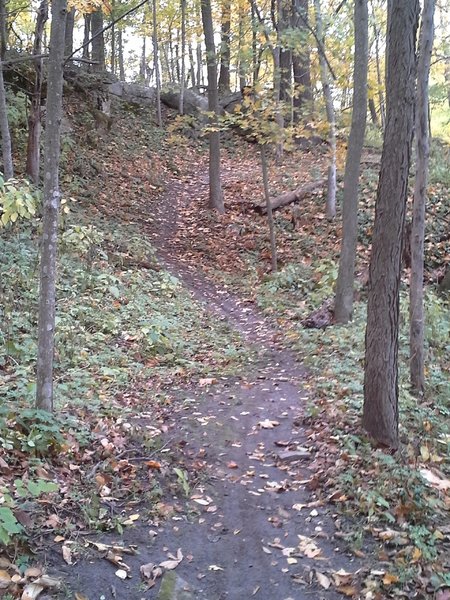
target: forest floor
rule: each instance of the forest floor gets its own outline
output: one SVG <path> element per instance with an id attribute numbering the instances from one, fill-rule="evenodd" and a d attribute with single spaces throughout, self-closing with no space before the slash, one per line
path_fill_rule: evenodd
<path id="1" fill-rule="evenodd" d="M 188 141 L 184 122 L 168 118 L 165 133 L 152 126 L 149 111 L 121 112 L 110 134 L 89 133 L 90 123 L 76 101 L 65 108 L 75 127 L 64 150 L 63 184 L 75 198 L 65 229 L 61 267 L 57 388 L 60 416 L 44 423 L 50 436 L 58 427 L 63 435 L 47 458 L 25 446 L 40 443 L 24 412 L 19 418 L 8 413 L 9 430 L 17 432 L 13 458 L 0 454 L 0 473 L 17 495 L 19 478 L 58 481 L 59 491 L 27 499 L 17 514 L 30 534 L 29 543 L 38 560 L 25 559 L 20 546 L 1 563 L 3 581 L 37 563 L 64 583 L 59 597 L 80 600 L 229 599 L 410 598 L 450 598 L 448 551 L 450 546 L 448 456 L 448 322 L 445 303 L 431 295 L 433 362 L 429 367 L 430 392 L 419 406 L 409 394 L 402 374 L 402 450 L 395 456 L 373 449 L 358 424 L 361 405 L 365 282 L 379 151 L 367 149 L 360 223 L 358 297 L 353 326 L 308 331 L 301 321 L 329 300 L 335 279 L 341 225 L 325 220 L 323 190 L 303 203 L 300 218 L 288 208 L 276 214 L 280 272 L 271 276 L 266 222 L 252 208 L 262 200 L 257 149 L 225 136 L 223 183 L 227 213 L 220 217 L 206 209 L 208 192 L 206 146 L 200 141 Z M 2 276 L 15 276 L 11 344 L 1 370 L 12 402 L 22 402 L 33 365 L 34 348 L 28 341 L 33 325 L 35 290 L 27 287 L 34 274 L 34 253 L 27 244 L 37 237 L 37 228 L 6 240 L 5 256 L 15 257 Z M 271 189 L 275 195 L 322 176 L 327 164 L 325 148 L 287 154 L 281 166 L 271 169 Z M 448 255 L 446 185 L 432 179 L 431 226 L 427 238 L 427 281 L 434 283 Z"/>

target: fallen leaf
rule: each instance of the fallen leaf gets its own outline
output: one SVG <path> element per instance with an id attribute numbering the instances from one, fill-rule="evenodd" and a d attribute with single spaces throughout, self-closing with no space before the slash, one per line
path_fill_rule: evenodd
<path id="1" fill-rule="evenodd" d="M 122 580 L 123 580 L 127 579 L 128 575 L 127 571 L 123 569 L 118 569 L 115 573 L 116 576 Z"/>
<path id="2" fill-rule="evenodd" d="M 30 567 L 25 570 L 24 575 L 27 578 L 34 578 L 39 577 L 42 575 L 42 571 L 40 568 L 36 567 Z"/>
<path id="3" fill-rule="evenodd" d="M 224 569 L 218 565 L 212 564 L 213 565 L 209 565 L 208 568 L 209 571 L 224 571 Z"/>
<path id="4" fill-rule="evenodd" d="M 238 464 L 236 462 L 232 461 L 231 461 L 227 463 L 227 467 L 230 469 L 236 469 L 238 468 Z"/>
<path id="5" fill-rule="evenodd" d="M 23 591 L 21 598 L 21 600 L 35 600 L 40 594 L 44 589 L 44 586 L 36 584 L 37 583 L 31 583 L 26 585 Z"/>
<path id="6" fill-rule="evenodd" d="M 70 548 L 68 546 L 64 545 L 62 547 L 62 553 L 64 561 L 69 565 L 71 565 L 73 564 L 72 557 L 72 552 Z"/>
<path id="7" fill-rule="evenodd" d="M 279 422 L 274 420 L 266 419 L 264 420 L 259 422 L 258 425 L 260 428 L 265 429 L 269 429 L 279 426 Z"/>
<path id="8" fill-rule="evenodd" d="M 318 571 L 314 571 L 318 582 L 324 589 L 329 589 L 330 585 L 331 585 L 331 581 L 327 576 L 322 573 Z"/>

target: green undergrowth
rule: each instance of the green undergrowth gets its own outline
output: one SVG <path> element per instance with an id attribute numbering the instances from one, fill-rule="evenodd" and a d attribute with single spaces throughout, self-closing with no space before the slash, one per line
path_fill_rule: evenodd
<path id="1" fill-rule="evenodd" d="M 444 298 L 429 290 L 426 297 L 427 387 L 424 398 L 418 399 L 411 394 L 408 379 L 408 333 L 407 298 L 402 296 L 402 323 L 400 339 L 400 450 L 394 455 L 373 448 L 360 426 L 363 398 L 365 303 L 356 304 L 354 321 L 349 326 L 335 326 L 322 330 L 299 329 L 296 347 L 310 370 L 314 384 L 306 411 L 308 424 L 315 432 L 312 437 L 328 449 L 328 461 L 324 459 L 323 491 L 349 519 L 352 524 L 345 537 L 354 548 L 361 548 L 364 533 L 370 533 L 376 539 L 375 557 L 385 562 L 393 575 L 384 591 L 389 598 L 406 585 L 423 585 L 429 590 L 450 584 L 445 559 L 450 528 L 448 513 L 449 505 L 445 490 L 450 474 L 450 381 L 449 377 L 450 333 L 449 298 Z"/>
<path id="2" fill-rule="evenodd" d="M 57 317 L 55 364 L 55 395 L 59 406 L 68 402 L 95 403 L 114 396 L 136 382 L 158 377 L 203 374 L 212 370 L 232 370 L 246 355 L 239 340 L 225 325 L 210 317 L 173 276 L 158 267 L 150 245 L 131 229 L 101 224 L 97 226 L 68 225 L 62 237 L 57 288 Z M 33 402 L 38 293 L 38 279 L 37 234 L 29 228 L 3 232 L 0 240 L 2 296 L 0 367 L 4 382 L 4 399 Z"/>

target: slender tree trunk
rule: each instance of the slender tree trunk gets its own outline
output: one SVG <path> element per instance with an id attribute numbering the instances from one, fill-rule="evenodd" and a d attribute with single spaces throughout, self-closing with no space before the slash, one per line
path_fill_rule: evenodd
<path id="1" fill-rule="evenodd" d="M 34 60 L 35 76 L 35 80 L 28 121 L 29 130 L 28 135 L 26 173 L 36 186 L 39 182 L 40 156 L 41 120 L 41 96 L 43 76 L 43 59 Z M 41 0 L 41 2 L 36 20 L 33 54 L 37 56 L 42 54 L 42 38 L 45 24 L 48 18 L 48 4 L 47 0 Z M 67 42 L 67 37 L 65 37 L 65 45 Z"/>
<path id="2" fill-rule="evenodd" d="M 328 170 L 328 183 L 326 213 L 329 220 L 333 220 L 336 215 L 336 133 L 335 112 L 334 108 L 328 68 L 324 54 L 319 49 L 319 59 L 322 85 L 326 108 L 327 119 L 329 127 L 330 160 Z M 325 48 L 320 1 L 321 0 L 314 0 L 317 36 L 323 48 Z"/>
<path id="3" fill-rule="evenodd" d="M 3 66 L 0 58 L 0 125 L 1 141 L 3 165 L 4 176 L 6 180 L 12 178 L 14 175 L 11 140 L 7 113 L 6 96 L 3 74 Z"/>
<path id="4" fill-rule="evenodd" d="M 5 0 L 0 0 L 0 127 L 3 167 L 3 174 L 6 180 L 14 176 L 11 139 L 8 118 L 6 98 L 6 93 L 3 75 L 3 66 L 2 62 L 4 58 L 6 50 L 6 13 Z"/>
<path id="5" fill-rule="evenodd" d="M 434 35 L 434 18 L 435 0 L 425 0 L 422 18 L 419 51 L 415 124 L 416 165 L 411 238 L 410 312 L 410 377 L 413 390 L 419 393 L 423 392 L 425 384 L 424 363 L 424 304 L 423 295 L 425 218 L 428 176 L 429 150 L 429 139 L 430 135 L 428 118 L 429 104 L 429 77 L 431 57 Z"/>
<path id="6" fill-rule="evenodd" d="M 376 110 L 374 99 L 372 97 L 368 97 L 368 107 L 370 112 L 372 124 L 376 126 L 378 126 L 378 116 Z"/>
<path id="7" fill-rule="evenodd" d="M 142 43 L 141 58 L 139 68 L 139 76 L 142 82 L 145 82 L 146 74 L 146 38 L 144 34 L 142 38 Z"/>
<path id="8" fill-rule="evenodd" d="M 377 77 L 378 97 L 380 108 L 380 116 L 382 128 L 384 131 L 385 123 L 385 115 L 386 111 L 383 90 L 383 79 L 381 73 L 381 67 L 379 45 L 379 37 L 380 33 L 374 21 L 373 28 L 375 40 L 375 47 L 376 69 Z"/>
<path id="9" fill-rule="evenodd" d="M 267 150 L 264 144 L 261 147 L 261 161 L 263 181 L 265 202 L 267 211 L 267 217 L 269 228 L 271 252 L 271 258 L 272 272 L 277 272 L 277 252 L 276 245 L 275 228 L 272 208 L 269 191 L 268 184 Z"/>
<path id="10" fill-rule="evenodd" d="M 100 9 L 92 13 L 92 19 L 91 23 L 92 29 L 92 60 L 96 62 L 93 66 L 93 70 L 97 72 L 101 72 L 105 71 L 105 45 L 103 32 L 96 36 L 96 34 L 103 30 L 103 14 L 101 9 Z"/>
<path id="11" fill-rule="evenodd" d="M 420 9 L 419 0 L 388 0 L 387 53 L 387 77 L 386 81 L 387 103 L 386 123 L 377 196 L 369 276 L 364 387 L 363 427 L 380 443 L 396 449 L 398 445 L 398 340 L 399 318 L 399 291 L 401 271 L 403 238 L 414 114 L 416 33 Z"/>
<path id="12" fill-rule="evenodd" d="M 189 61 L 189 68 L 192 87 L 195 88 L 197 84 L 196 82 L 195 71 L 195 65 L 192 45 L 189 41 L 188 47 Z"/>
<path id="13" fill-rule="evenodd" d="M 239 5 L 239 27 L 238 42 L 237 65 L 237 69 L 239 85 L 239 89 L 242 91 L 246 86 L 246 74 L 247 66 L 244 57 L 243 45 L 244 39 L 244 21 L 245 17 L 244 8 L 240 3 Z"/>
<path id="14" fill-rule="evenodd" d="M 62 114 L 64 44 L 67 0 L 52 0 L 52 17 L 50 43 L 50 54 L 48 63 L 47 112 L 45 135 L 45 147 L 42 236 L 41 245 L 40 282 L 38 342 L 36 392 L 36 407 L 48 411 L 53 411 L 53 363 L 54 357 L 56 262 L 59 210 L 60 204 L 59 178 L 60 144 L 60 127 Z"/>
<path id="15" fill-rule="evenodd" d="M 125 81 L 124 59 L 123 46 L 123 33 L 121 28 L 119 28 L 117 33 L 118 51 L 118 57 L 119 77 L 121 81 Z"/>
<path id="16" fill-rule="evenodd" d="M 368 13 L 367 0 L 354 0 L 354 27 L 355 35 L 353 105 L 352 120 L 345 166 L 343 204 L 343 233 L 335 300 L 334 315 L 337 323 L 346 323 L 352 319 L 354 291 L 354 276 L 356 256 L 358 229 L 358 201 L 360 165 L 366 126 L 367 104 L 368 39 Z"/>
<path id="17" fill-rule="evenodd" d="M 111 57 L 110 62 L 111 72 L 114 76 L 116 73 L 116 29 L 114 24 L 111 28 Z"/>
<path id="18" fill-rule="evenodd" d="M 197 67 L 197 87 L 200 88 L 202 87 L 204 82 L 203 73 L 203 55 L 201 43 L 199 40 L 196 47 Z"/>
<path id="19" fill-rule="evenodd" d="M 179 111 L 180 115 L 184 115 L 184 94 L 186 82 L 186 61 L 185 57 L 186 51 L 186 0 L 181 0 L 181 67 L 180 90 Z"/>
<path id="20" fill-rule="evenodd" d="M 161 81 L 159 63 L 159 51 L 158 36 L 157 17 L 156 0 L 152 0 L 152 12 L 153 34 L 153 55 L 154 65 L 156 84 L 156 98 L 157 120 L 158 127 L 162 127 L 161 100 Z"/>
<path id="21" fill-rule="evenodd" d="M 210 0 L 201 0 L 201 10 L 205 41 L 207 61 L 208 85 L 208 109 L 211 114 L 210 121 L 211 126 L 217 128 L 217 121 L 219 113 L 219 100 L 217 80 L 217 67 L 211 6 Z M 220 213 L 224 213 L 224 202 L 220 177 L 220 134 L 218 130 L 209 132 L 209 207 L 216 210 Z"/>
<path id="22" fill-rule="evenodd" d="M 84 27 L 83 42 L 83 46 L 82 55 L 83 59 L 88 60 L 90 59 L 90 48 L 91 44 L 88 43 L 91 37 L 91 28 L 92 14 L 84 14 Z M 87 64 L 86 66 L 87 70 L 88 68 Z"/>
<path id="23" fill-rule="evenodd" d="M 230 43 L 231 15 L 231 0 L 223 0 L 222 8 L 221 27 L 220 63 L 220 69 L 218 85 L 219 89 L 219 93 L 224 94 L 228 93 L 230 90 L 230 56 L 231 58 Z"/>
<path id="24" fill-rule="evenodd" d="M 67 14 L 66 22 L 65 35 L 65 57 L 70 56 L 73 52 L 73 40 L 75 17 L 75 8 L 72 8 Z"/>
<path id="25" fill-rule="evenodd" d="M 260 61 L 258 59 L 258 50 L 257 46 L 258 32 L 258 27 L 259 25 L 255 9 L 254 3 L 255 2 L 251 1 L 251 9 L 252 31 L 252 85 L 255 90 L 258 82 Z"/>

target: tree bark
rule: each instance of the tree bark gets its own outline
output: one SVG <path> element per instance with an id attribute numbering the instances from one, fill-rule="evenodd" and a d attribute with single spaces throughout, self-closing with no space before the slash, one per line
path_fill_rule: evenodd
<path id="1" fill-rule="evenodd" d="M 308 22 L 308 4 L 309 0 L 294 0 L 293 27 L 297 29 L 302 38 L 302 47 L 298 46 L 292 51 L 292 63 L 294 84 L 293 105 L 293 117 L 295 123 L 312 111 L 312 97 L 310 67 L 310 57 L 308 41 L 308 29 L 306 25 Z"/>
<path id="2" fill-rule="evenodd" d="M 90 51 L 89 49 L 91 45 L 89 41 L 91 37 L 91 32 L 92 14 L 84 14 L 84 24 L 83 45 L 82 58 L 88 61 L 90 58 Z M 86 63 L 86 70 L 88 67 Z"/>
<path id="3" fill-rule="evenodd" d="M 329 134 L 330 158 L 328 170 L 328 184 L 326 208 L 327 218 L 332 221 L 336 215 L 336 131 L 335 114 L 327 62 L 323 50 L 325 46 L 321 11 L 320 0 L 314 0 L 317 37 L 321 45 L 318 49 L 322 85 L 326 108 L 326 112 L 329 129 Z"/>
<path id="4" fill-rule="evenodd" d="M 0 0 L 0 61 L 4 60 L 7 48 L 7 18 L 6 5 L 5 0 Z"/>
<path id="5" fill-rule="evenodd" d="M 189 41 L 188 47 L 189 61 L 189 69 L 191 81 L 191 86 L 194 88 L 198 87 L 197 86 L 195 72 L 195 64 L 193 50 L 192 45 Z"/>
<path id="6" fill-rule="evenodd" d="M 360 166 L 366 126 L 367 104 L 368 39 L 368 13 L 367 0 L 354 0 L 354 28 L 355 36 L 354 59 L 353 105 L 351 129 L 349 137 L 344 176 L 343 211 L 343 232 L 335 301 L 335 320 L 339 323 L 346 323 L 352 319 L 354 291 L 354 283 L 358 228 L 358 201 Z"/>
<path id="7" fill-rule="evenodd" d="M 379 41 L 380 31 L 377 27 L 375 20 L 375 14 L 373 14 L 373 29 L 375 40 L 375 49 L 376 67 L 377 79 L 378 93 L 378 97 L 380 108 L 380 117 L 383 131 L 385 127 L 386 113 L 385 104 L 383 92 L 383 79 L 381 73 L 380 53 L 379 46 Z"/>
<path id="8" fill-rule="evenodd" d="M 100 9 L 92 13 L 91 19 L 92 35 L 92 60 L 96 62 L 93 66 L 93 71 L 97 72 L 101 72 L 105 71 L 105 45 L 103 31 L 103 14 L 101 9 Z M 99 32 L 103 32 L 98 35 L 96 34 Z"/>
<path id="9" fill-rule="evenodd" d="M 41 120 L 41 97 L 43 77 L 43 59 L 34 60 L 35 76 L 35 80 L 28 121 L 29 130 L 28 135 L 26 173 L 36 186 L 39 182 L 40 156 Z M 42 39 L 45 24 L 48 18 L 48 4 L 47 0 L 41 0 L 36 21 L 34 46 L 33 50 L 33 54 L 37 56 L 42 54 Z M 65 36 L 65 47 L 66 49 L 67 38 Z M 65 55 L 70 56 L 70 53 Z"/>
<path id="10" fill-rule="evenodd" d="M 298 202 L 309 194 L 322 187 L 328 182 L 325 178 L 303 185 L 292 191 L 282 194 L 271 200 L 271 210 L 274 211 L 290 204 L 294 202 Z M 255 205 L 255 210 L 261 214 L 265 214 L 267 210 L 266 204 Z"/>
<path id="11" fill-rule="evenodd" d="M 429 77 L 431 57 L 434 35 L 434 18 L 435 0 L 425 0 L 421 25 L 417 81 L 417 91 L 415 125 L 416 166 L 411 237 L 410 311 L 410 379 L 413 390 L 418 393 L 422 393 L 425 386 L 424 361 L 424 291 L 423 287 L 424 267 L 424 251 L 425 219 L 427 192 L 429 156 L 430 149 L 429 144 Z"/>
<path id="12" fill-rule="evenodd" d="M 378 126 L 378 116 L 376 110 L 374 99 L 372 97 L 368 97 L 368 107 L 370 112 L 372 124 L 376 126 Z"/>
<path id="13" fill-rule="evenodd" d="M 185 57 L 186 51 L 186 0 L 181 0 L 181 66 L 180 89 L 180 94 L 179 111 L 180 115 L 184 115 L 184 94 L 186 82 L 186 61 Z"/>
<path id="14" fill-rule="evenodd" d="M 38 342 L 36 392 L 36 408 L 53 411 L 53 362 L 54 358 L 56 261 L 59 211 L 60 203 L 59 178 L 60 144 L 60 129 L 62 114 L 63 74 L 65 25 L 67 0 L 52 0 L 52 18 L 50 40 L 50 52 L 48 64 L 47 113 L 45 135 L 45 146 L 42 235 L 41 244 Z"/>
<path id="15" fill-rule="evenodd" d="M 152 5 L 152 14 L 153 36 L 153 43 L 154 65 L 156 84 L 156 98 L 157 120 L 158 127 L 162 127 L 161 100 L 161 81 L 159 63 L 159 53 L 158 34 L 157 19 L 156 0 L 153 0 Z"/>
<path id="16" fill-rule="evenodd" d="M 221 22 L 221 34 L 220 57 L 220 69 L 218 86 L 220 94 L 225 94 L 230 92 L 230 56 L 231 58 L 230 43 L 231 15 L 231 0 L 223 0 Z"/>
<path id="17" fill-rule="evenodd" d="M 121 81 L 125 81 L 124 61 L 123 46 L 123 33 L 121 28 L 119 27 L 117 34 L 118 50 L 118 57 L 119 77 Z"/>
<path id="18" fill-rule="evenodd" d="M 269 229 L 271 252 L 271 260 L 272 272 L 277 272 L 277 253 L 275 232 L 275 228 L 272 210 L 272 206 L 269 193 L 268 182 L 267 154 L 265 145 L 261 145 L 261 161 L 263 181 L 265 202 L 266 211 Z"/>
<path id="19" fill-rule="evenodd" d="M 398 364 L 399 294 L 403 238 L 414 114 L 416 33 L 420 8 L 419 0 L 388 0 L 387 53 L 387 77 L 386 82 L 387 104 L 386 123 L 377 196 L 369 276 L 364 385 L 363 427 L 380 443 L 394 449 L 398 447 Z"/>
<path id="20" fill-rule="evenodd" d="M 5 88 L 4 83 L 2 62 L 0 59 L 0 128 L 2 147 L 3 168 L 5 180 L 12 178 L 14 175 L 11 140 L 8 119 Z"/>
<path id="21" fill-rule="evenodd" d="M 65 35 L 65 57 L 72 55 L 73 51 L 73 40 L 75 17 L 75 8 L 72 8 L 67 14 L 66 22 Z"/>
<path id="22" fill-rule="evenodd" d="M 216 210 L 220 213 L 224 213 L 224 202 L 220 177 L 220 134 L 217 122 L 219 114 L 219 98 L 217 80 L 217 66 L 215 49 L 213 24 L 210 0 L 201 0 L 201 9 L 205 41 L 207 60 L 208 86 L 208 109 L 211 114 L 210 121 L 211 128 L 218 129 L 210 131 L 209 136 L 209 207 Z"/>

